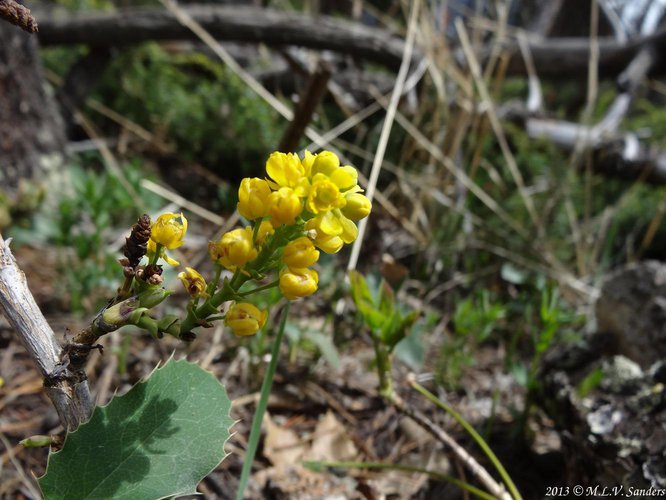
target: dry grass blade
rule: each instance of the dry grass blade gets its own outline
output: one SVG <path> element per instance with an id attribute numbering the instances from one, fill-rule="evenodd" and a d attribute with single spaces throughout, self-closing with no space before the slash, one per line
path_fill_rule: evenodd
<path id="1" fill-rule="evenodd" d="M 194 20 L 171 0 L 160 0 L 163 5 L 174 14 L 179 21 L 191 30 L 240 78 L 255 92 L 287 120 L 293 120 L 293 112 L 260 84 L 251 74 L 244 70 L 222 46 Z M 343 153 L 333 147 L 320 133 L 310 126 L 305 129 L 305 135 L 320 148 L 327 148 L 338 155 L 345 162 L 350 163 Z M 377 200 L 389 213 L 398 214 L 398 210 L 389 203 L 387 199 L 378 195 Z M 412 228 L 407 229 L 412 231 L 415 237 L 421 240 L 424 236 Z M 363 177 L 359 176 L 359 180 L 363 181 Z"/>
<path id="2" fill-rule="evenodd" d="M 143 206 L 142 198 L 127 180 L 122 170 L 113 154 L 106 143 L 102 139 L 96 128 L 93 124 L 84 114 L 79 111 L 74 111 L 74 115 L 76 120 L 97 147 L 102 157 L 104 165 L 108 172 L 116 178 L 131 197 L 137 207 Z"/>
<path id="3" fill-rule="evenodd" d="M 399 101 L 407 76 L 414 46 L 420 1 L 416 0 L 412 2 L 409 18 L 407 37 L 403 57 L 381 132 L 366 191 L 366 196 L 372 201 L 375 193 L 376 185 L 393 123 L 396 114 Z M 353 245 L 347 269 L 351 270 L 355 269 L 359 257 L 367 222 L 367 218 L 359 222 L 358 236 Z"/>
<path id="4" fill-rule="evenodd" d="M 532 221 L 539 231 L 543 234 L 543 228 L 536 211 L 533 201 L 526 191 L 523 177 L 519 170 L 514 156 L 509 147 L 507 140 L 500 122 L 493 102 L 483 77 L 479 63 L 474 53 L 466 30 L 461 20 L 456 18 L 455 26 L 468 64 L 487 114 L 501 150 L 513 179 L 518 189 L 522 200 L 529 214 Z"/>
<path id="5" fill-rule="evenodd" d="M 225 219 L 219 216 L 199 205 L 190 201 L 171 190 L 168 189 L 154 182 L 144 178 L 141 182 L 142 187 L 160 196 L 165 199 L 170 201 L 211 222 L 221 227 L 225 223 Z"/>
<path id="6" fill-rule="evenodd" d="M 361 123 L 370 116 L 382 108 L 381 104 L 374 102 L 337 125 L 325 133 L 321 137 L 322 141 L 327 144 L 331 143 L 345 132 Z M 312 142 L 303 149 L 312 151 L 310 152 L 315 152 L 322 147 L 319 142 Z"/>
<path id="7" fill-rule="evenodd" d="M 23 449 L 22 445 L 18 445 L 12 449 L 11 443 L 7 439 L 4 434 L 0 433 L 0 440 L 6 448 L 6 454 L 18 473 L 22 483 L 33 498 L 42 498 L 38 488 L 34 485 L 34 480 L 28 477 L 23 468 L 22 464 L 16 459 L 15 453 Z"/>
<path id="8" fill-rule="evenodd" d="M 527 111 L 530 113 L 535 113 L 542 110 L 543 102 L 543 96 L 540 83 L 525 33 L 523 31 L 519 31 L 518 38 L 519 47 L 524 60 L 528 79 L 528 86 L 529 90 L 527 104 Z"/>
<path id="9" fill-rule="evenodd" d="M 514 231 L 523 238 L 528 238 L 528 233 L 523 227 L 504 210 L 499 205 L 495 200 L 491 197 L 466 174 L 460 169 L 455 164 L 450 158 L 446 157 L 438 147 L 410 122 L 405 116 L 398 112 L 395 117 L 397 122 L 403 127 L 405 131 L 409 134 L 430 154 L 439 162 L 460 182 Z"/>

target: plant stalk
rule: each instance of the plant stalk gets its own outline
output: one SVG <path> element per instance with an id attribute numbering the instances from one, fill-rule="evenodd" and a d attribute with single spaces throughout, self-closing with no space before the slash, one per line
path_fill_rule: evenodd
<path id="1" fill-rule="evenodd" d="M 451 476 L 447 475 L 431 470 L 419 467 L 400 464 L 375 462 L 334 461 L 305 461 L 304 466 L 314 471 L 318 471 L 322 468 L 351 468 L 366 469 L 395 470 L 410 473 L 418 473 L 425 474 L 436 480 L 448 482 L 476 496 L 485 500 L 495 500 L 496 497 L 468 483 Z"/>
<path id="2" fill-rule="evenodd" d="M 425 397 L 431 402 L 445 411 L 455 419 L 476 442 L 497 470 L 512 496 L 516 500 L 522 500 L 522 497 L 514 483 L 505 468 L 486 442 L 476 430 L 453 408 L 442 401 L 415 380 L 413 376 L 409 376 L 408 381 L 409 385 Z"/>
<path id="3" fill-rule="evenodd" d="M 259 401 L 253 419 L 251 429 L 236 497 L 236 500 L 243 500 L 259 441 L 263 419 L 267 406 L 278 362 L 280 349 L 285 330 L 286 322 L 288 317 L 290 302 L 287 303 L 282 313 L 280 324 L 271 350 L 271 358 L 265 375 L 263 381 Z"/>

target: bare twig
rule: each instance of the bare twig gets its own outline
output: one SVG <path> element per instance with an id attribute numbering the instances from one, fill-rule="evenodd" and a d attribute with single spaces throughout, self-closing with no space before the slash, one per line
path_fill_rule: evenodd
<path id="1" fill-rule="evenodd" d="M 0 19 L 3 19 L 21 28 L 28 33 L 36 33 L 38 30 L 38 26 L 36 21 L 29 9 L 13 0 L 0 0 Z"/>
<path id="2" fill-rule="evenodd" d="M 455 23 L 456 29 L 460 40 L 479 94 L 487 110 L 488 117 L 507 165 L 521 198 L 534 225 L 539 231 L 543 231 L 543 226 L 538 216 L 532 199 L 527 192 L 525 188 L 524 180 L 521 174 L 514 156 L 509 147 L 508 141 L 498 118 L 494 104 L 486 85 L 482 77 L 481 68 L 477 59 L 472 49 L 468 34 L 461 20 L 457 19 Z"/>
<path id="3" fill-rule="evenodd" d="M 327 90 L 327 85 L 331 75 L 331 69 L 325 62 L 319 61 L 306 86 L 301 96 L 301 98 L 294 112 L 294 116 L 289 126 L 285 131 L 283 136 L 280 142 L 278 150 L 284 152 L 291 152 L 296 150 L 306 128 L 309 124 L 316 109 Z"/>
<path id="4" fill-rule="evenodd" d="M 414 46 L 420 1 L 414 0 L 412 5 L 409 18 L 407 38 L 401 64 L 381 132 L 367 187 L 366 195 L 372 202 L 375 192 L 376 185 L 383 160 L 400 97 L 406 80 Z M 347 269 L 352 271 L 356 267 L 368 219 L 362 219 L 359 224 L 358 236 L 353 245 Z"/>
<path id="5" fill-rule="evenodd" d="M 219 40 L 264 43 L 271 46 L 294 45 L 351 54 L 395 68 L 399 67 L 404 47 L 404 40 L 388 30 L 375 29 L 318 15 L 316 22 L 309 16 L 293 13 L 284 13 L 249 7 L 224 7 L 207 5 L 180 8 Z M 142 9 L 129 9 L 112 13 L 91 13 L 71 15 L 61 18 L 53 16 L 42 19 L 39 34 L 42 45 L 86 44 L 104 46 L 138 43 L 149 40 L 188 40 L 195 37 L 194 32 L 183 28 L 174 14 L 165 13 L 163 9 L 146 8 Z M 537 71 L 541 78 L 580 78 L 589 64 L 589 38 L 573 38 L 529 39 L 529 47 Z M 614 38 L 599 39 L 599 78 L 616 77 L 645 45 L 656 44 L 661 50 L 666 44 L 666 29 L 661 29 L 652 35 L 637 37 L 622 43 Z M 508 41 L 503 45 L 511 55 L 507 70 L 508 75 L 525 74 L 525 62 L 516 43 Z M 658 64 L 654 71 L 663 74 L 666 70 L 666 64 Z"/>
<path id="6" fill-rule="evenodd" d="M 419 424 L 439 441 L 449 448 L 473 476 L 477 478 L 481 484 L 487 488 L 489 492 L 497 498 L 503 500 L 512 500 L 511 495 L 507 491 L 503 484 L 498 483 L 488 472 L 484 467 L 480 464 L 460 445 L 443 429 L 437 425 L 419 410 L 409 405 L 398 395 L 393 391 L 390 403 L 399 411 Z"/>
<path id="7" fill-rule="evenodd" d="M 364 26 L 358 23 L 342 21 L 328 16 L 317 16 L 313 23 L 313 16 L 248 6 L 195 5 L 178 7 L 177 12 L 170 5 L 167 10 L 153 7 L 125 9 L 114 12 L 91 12 L 45 18 L 40 29 L 40 41 L 45 45 L 88 44 L 98 46 L 115 46 L 139 43 L 151 40 L 183 40 L 192 39 L 199 35 L 182 21 L 181 12 L 218 40 L 258 43 L 264 43 L 273 47 L 293 45 L 346 53 L 395 68 L 399 66 L 404 46 L 403 40 L 391 31 Z"/>
<path id="8" fill-rule="evenodd" d="M 7 242 L 0 236 L 0 309 L 14 329 L 38 368 L 44 380 L 44 389 L 57 411 L 61 422 L 66 429 L 72 430 L 90 417 L 94 406 L 90 394 L 84 370 L 73 370 L 66 364 L 61 363 L 60 347 L 51 328 L 36 303 L 28 287 L 25 275 L 19 268 Z"/>

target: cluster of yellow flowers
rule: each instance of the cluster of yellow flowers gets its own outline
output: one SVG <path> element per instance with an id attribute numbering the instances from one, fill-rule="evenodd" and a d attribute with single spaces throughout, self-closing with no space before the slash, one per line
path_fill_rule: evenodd
<path id="1" fill-rule="evenodd" d="M 266 170 L 270 179 L 248 178 L 242 180 L 239 192 L 238 211 L 249 220 L 270 216 L 271 224 L 275 227 L 285 224 L 294 224 L 297 218 L 301 217 L 304 222 L 306 230 L 313 230 L 311 234 L 315 245 L 326 253 L 337 253 L 346 244 L 353 242 L 357 238 L 358 231 L 354 222 L 367 216 L 371 209 L 370 201 L 361 193 L 362 189 L 358 185 L 358 173 L 352 166 L 341 166 L 339 159 L 334 153 L 327 151 L 314 155 L 307 151 L 302 160 L 295 154 L 273 153 L 267 161 Z"/>
<path id="2" fill-rule="evenodd" d="M 358 185 L 358 173 L 352 166 L 341 166 L 339 158 L 329 150 L 314 155 L 306 151 L 302 160 L 297 154 L 274 152 L 266 162 L 267 179 L 245 178 L 240 182 L 238 209 L 240 215 L 252 222 L 250 226 L 229 231 L 218 240 L 209 244 L 209 254 L 212 260 L 224 268 L 242 276 L 241 284 L 251 278 L 260 278 L 273 269 L 280 269 L 276 283 L 283 295 L 290 301 L 313 294 L 318 288 L 318 273 L 311 267 L 319 260 L 320 250 L 331 255 L 356 239 L 358 232 L 355 222 L 367 216 L 371 210 L 371 204 Z M 166 255 L 165 250 L 180 247 L 188 223 L 182 214 L 164 214 L 157 219 L 151 230 L 151 239 L 148 244 L 149 255 L 158 255 L 171 264 L 178 264 Z M 237 335 L 252 335 L 262 327 L 266 320 L 266 312 L 247 302 L 232 304 L 226 315 L 225 322 Z M 210 290 L 202 276 L 191 267 L 178 276 L 193 299 L 208 298 Z"/>

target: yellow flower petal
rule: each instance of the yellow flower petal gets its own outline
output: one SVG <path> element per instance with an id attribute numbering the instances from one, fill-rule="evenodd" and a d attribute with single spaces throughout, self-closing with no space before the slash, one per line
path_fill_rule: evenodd
<path id="1" fill-rule="evenodd" d="M 329 236 L 339 236 L 343 232 L 343 228 L 338 216 L 337 217 L 333 211 L 325 213 L 319 217 L 319 223 L 317 229 L 323 233 Z"/>
<path id="2" fill-rule="evenodd" d="M 234 334 L 241 336 L 246 336 L 253 335 L 263 327 L 267 318 L 267 312 L 259 309 L 255 306 L 249 303 L 236 303 L 231 306 L 225 317 L 225 324 L 231 328 Z"/>
<path id="3" fill-rule="evenodd" d="M 282 260 L 289 268 L 305 268 L 314 264 L 319 259 L 319 253 L 315 248 L 311 240 L 306 237 L 302 237 L 290 242 L 285 246 Z"/>
<path id="4" fill-rule="evenodd" d="M 317 290 L 318 280 L 318 274 L 313 269 L 297 269 L 285 268 L 280 272 L 279 281 L 279 287 L 284 296 L 289 300 L 293 300 L 313 294 Z"/>
<path id="5" fill-rule="evenodd" d="M 241 215 L 249 220 L 253 220 L 258 218 L 265 217 L 268 213 L 268 198 L 271 193 L 271 190 L 267 181 L 259 178 L 244 178 L 241 182 L 238 193 L 239 200 L 237 206 L 238 210 Z"/>
<path id="6" fill-rule="evenodd" d="M 178 214 L 172 213 L 166 213 L 159 216 L 155 222 L 151 227 L 151 240 L 159 244 L 168 249 L 172 249 L 180 247 L 184 242 L 184 237 L 186 233 L 188 224 L 187 220 L 182 213 Z"/>

